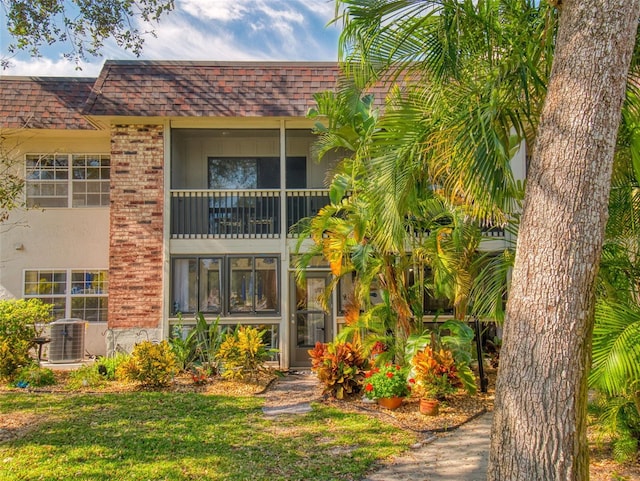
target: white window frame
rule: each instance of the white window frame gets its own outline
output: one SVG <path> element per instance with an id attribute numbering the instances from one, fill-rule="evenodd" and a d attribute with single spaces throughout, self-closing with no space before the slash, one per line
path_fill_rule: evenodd
<path id="1" fill-rule="evenodd" d="M 24 299 L 38 298 L 47 303 L 60 306 L 54 314 L 54 318 L 71 318 L 76 317 L 84 319 L 85 315 L 78 316 L 74 311 L 73 300 L 83 300 L 83 304 L 88 299 L 100 299 L 101 306 L 97 310 L 97 319 L 85 319 L 90 322 L 107 322 L 108 308 L 108 270 L 103 268 L 92 269 L 76 268 L 36 268 L 23 270 L 23 295 Z M 43 276 L 55 279 L 56 275 L 60 280 L 56 283 L 45 280 L 41 287 Z M 102 278 L 87 280 L 87 274 L 98 275 Z M 30 281 L 31 273 L 36 273 L 36 282 Z M 28 288 L 37 285 L 37 290 Z M 92 283 L 89 285 L 82 285 L 88 282 Z M 85 306 L 82 313 L 87 312 Z M 79 281 L 77 275 L 81 276 Z M 60 279 L 64 275 L 64 280 Z"/>
<path id="2" fill-rule="evenodd" d="M 26 153 L 25 158 L 25 178 L 26 186 L 25 193 L 27 207 L 59 208 L 109 207 L 110 173 L 110 155 L 102 153 Z M 47 162 L 54 160 L 53 165 L 42 165 L 43 161 Z M 84 164 L 76 165 L 78 160 L 84 160 Z M 63 164 L 63 160 L 67 165 L 57 165 L 57 161 Z"/>

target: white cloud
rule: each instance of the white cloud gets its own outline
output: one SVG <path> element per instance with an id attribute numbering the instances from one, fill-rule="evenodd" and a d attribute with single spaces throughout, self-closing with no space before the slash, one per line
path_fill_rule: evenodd
<path id="1" fill-rule="evenodd" d="M 255 8 L 271 19 L 275 20 L 279 23 L 288 22 L 303 24 L 305 20 L 303 15 L 296 8 L 291 8 L 291 4 L 289 2 L 284 9 L 278 9 L 272 8 L 273 2 L 267 2 L 263 1 L 255 4 Z"/>
<path id="2" fill-rule="evenodd" d="M 335 0 L 322 0 L 315 2 L 309 2 L 306 0 L 301 0 L 301 4 L 307 6 L 309 13 L 315 14 L 318 17 L 327 21 L 327 22 L 333 18 L 335 14 Z M 314 4 L 309 8 L 310 3 Z"/>
<path id="3" fill-rule="evenodd" d="M 200 60 L 204 59 L 213 60 L 247 60 L 260 57 L 244 49 L 233 40 L 233 35 L 222 28 L 215 28 L 208 30 L 202 30 L 194 29 L 187 19 L 175 17 L 173 21 L 163 23 L 156 28 L 157 37 L 147 39 L 144 48 L 144 58 L 149 59 Z"/>
<path id="4" fill-rule="evenodd" d="M 16 59 L 11 59 L 9 68 L 0 72 L 1 75 L 24 76 L 66 76 L 97 77 L 102 67 L 103 59 L 98 59 L 94 62 L 80 62 L 81 70 L 77 70 L 75 62 L 63 58 L 55 59 L 43 58 L 32 58 L 28 60 Z"/>
<path id="5" fill-rule="evenodd" d="M 212 20 L 217 20 L 225 22 L 241 19 L 249 10 L 252 1 L 232 0 L 179 0 L 177 8 L 183 10 L 187 13 L 197 18 Z"/>

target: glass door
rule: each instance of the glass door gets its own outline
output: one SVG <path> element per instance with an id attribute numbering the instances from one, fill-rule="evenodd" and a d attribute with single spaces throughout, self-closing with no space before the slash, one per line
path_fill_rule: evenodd
<path id="1" fill-rule="evenodd" d="M 290 328 L 291 367 L 307 367 L 311 365 L 308 350 L 313 348 L 317 342 L 325 343 L 332 339 L 332 328 L 331 315 L 323 310 L 320 299 L 329 281 L 329 274 L 320 272 L 308 272 L 303 285 L 297 285 L 293 273 L 291 277 L 290 286 L 291 291 Z"/>

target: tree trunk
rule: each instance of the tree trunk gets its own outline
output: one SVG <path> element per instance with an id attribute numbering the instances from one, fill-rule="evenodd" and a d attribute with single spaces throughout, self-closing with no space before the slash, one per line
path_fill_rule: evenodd
<path id="1" fill-rule="evenodd" d="M 567 481 L 588 480 L 588 448 L 586 438 L 586 395 L 593 321 L 594 283 L 600 257 L 606 217 L 614 150 L 629 65 L 640 14 L 640 0 L 563 0 L 554 62 L 530 169 L 506 320 L 496 392 L 496 400 L 488 479 L 492 481 Z"/>

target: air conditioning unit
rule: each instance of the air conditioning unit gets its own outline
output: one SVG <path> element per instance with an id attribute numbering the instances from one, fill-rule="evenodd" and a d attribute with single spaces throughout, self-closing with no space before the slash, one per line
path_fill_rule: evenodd
<path id="1" fill-rule="evenodd" d="M 48 359 L 50 363 L 66 363 L 81 362 L 84 358 L 84 349 L 85 339 L 86 321 L 79 319 L 60 319 L 50 324 L 50 336 L 51 340 L 48 352 Z"/>

